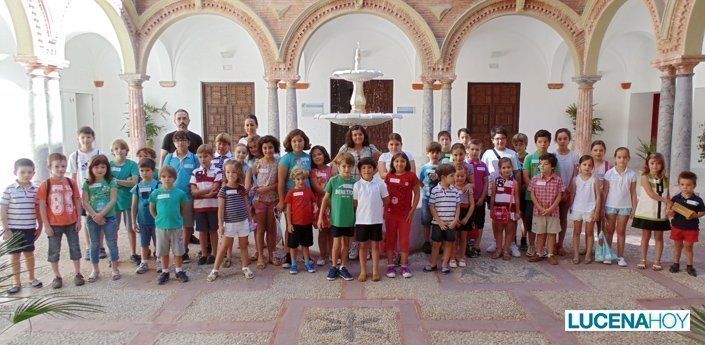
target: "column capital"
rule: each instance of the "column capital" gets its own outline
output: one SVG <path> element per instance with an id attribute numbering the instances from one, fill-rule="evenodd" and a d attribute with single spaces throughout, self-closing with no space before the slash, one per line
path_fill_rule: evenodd
<path id="1" fill-rule="evenodd" d="M 59 79 L 59 71 L 69 65 L 69 62 L 64 60 L 53 60 L 41 59 L 35 56 L 17 55 L 14 60 L 25 68 L 25 73 L 33 77 L 45 77 L 55 79 Z"/>
<path id="2" fill-rule="evenodd" d="M 695 55 L 691 56 L 675 56 L 663 57 L 654 62 L 654 66 L 671 66 L 675 71 L 675 75 L 688 75 L 692 74 L 695 67 L 699 62 L 705 61 L 705 55 Z"/>
<path id="3" fill-rule="evenodd" d="M 268 86 L 269 87 L 277 87 L 278 84 L 280 80 L 279 78 L 270 76 L 266 76 L 262 79 L 264 79 Z"/>
<path id="4" fill-rule="evenodd" d="M 671 78 L 675 77 L 676 71 L 676 67 L 670 64 L 654 64 L 654 68 L 655 66 L 661 73 L 661 78 Z"/>
<path id="5" fill-rule="evenodd" d="M 581 88 L 592 88 L 595 83 L 601 79 L 601 75 L 580 75 L 572 78 L 572 81 L 576 82 L 579 86 Z"/>
<path id="6" fill-rule="evenodd" d="M 129 86 L 140 87 L 141 87 L 143 82 L 150 80 L 150 76 L 142 74 L 136 73 L 131 73 L 129 74 L 120 74 L 119 77 L 128 83 Z"/>
<path id="7" fill-rule="evenodd" d="M 454 83 L 455 78 L 442 78 L 444 79 L 440 79 L 442 89 L 451 89 L 452 87 L 453 81 Z"/>

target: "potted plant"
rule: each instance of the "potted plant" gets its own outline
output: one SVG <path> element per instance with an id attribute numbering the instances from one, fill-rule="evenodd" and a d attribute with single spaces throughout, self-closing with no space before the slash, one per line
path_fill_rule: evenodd
<path id="1" fill-rule="evenodd" d="M 157 116 L 165 120 L 169 113 L 166 108 L 167 103 L 164 103 L 161 107 L 148 103 L 144 103 L 143 107 L 144 113 L 147 146 L 153 148 L 154 140 L 166 126 L 160 125 L 156 122 Z M 127 122 L 121 127 L 126 131 L 129 137 L 129 115 L 126 115 Z"/>
<path id="2" fill-rule="evenodd" d="M 648 142 L 648 143 L 644 141 L 640 138 L 637 138 L 639 142 L 639 146 L 637 149 L 637 156 L 641 158 L 641 159 L 645 161 L 647 156 L 650 154 L 655 153 L 657 152 L 657 148 L 655 143 Z"/>
<path id="3" fill-rule="evenodd" d="M 702 132 L 698 136 L 698 141 L 697 145 L 700 152 L 698 161 L 702 163 L 703 162 L 705 161 L 705 123 L 701 123 L 699 128 L 702 128 Z"/>
<path id="4" fill-rule="evenodd" d="M 573 128 L 573 132 L 577 131 L 576 130 L 576 125 L 578 109 L 576 104 L 574 103 L 568 106 L 565 111 L 566 115 L 570 118 Z M 593 116 L 592 121 L 592 130 L 591 132 L 592 136 L 597 136 L 605 130 L 602 126 L 602 121 L 603 119 L 599 117 Z M 593 107 L 594 110 L 594 104 Z"/>

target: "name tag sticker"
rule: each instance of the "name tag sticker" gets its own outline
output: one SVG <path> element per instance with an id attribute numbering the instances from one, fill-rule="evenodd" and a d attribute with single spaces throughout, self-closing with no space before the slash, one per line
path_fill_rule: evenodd
<path id="1" fill-rule="evenodd" d="M 390 178 L 390 182 L 395 183 L 400 183 L 400 179 L 396 178 Z"/>
<path id="2" fill-rule="evenodd" d="M 168 199 L 170 198 L 170 194 L 161 194 L 157 196 L 157 199 Z"/>
<path id="3" fill-rule="evenodd" d="M 496 191 L 504 191 L 504 187 L 498 187 L 497 186 Z"/>
<path id="4" fill-rule="evenodd" d="M 95 184 L 91 184 L 90 187 L 91 188 L 98 188 L 102 187 L 102 184 L 100 183 L 93 183 Z"/>
<path id="5" fill-rule="evenodd" d="M 295 192 L 294 191 L 293 196 L 303 196 L 304 194 L 305 193 L 301 191 L 299 192 Z"/>
<path id="6" fill-rule="evenodd" d="M 353 189 L 353 184 L 343 184 L 339 187 L 346 189 Z"/>
<path id="7" fill-rule="evenodd" d="M 486 168 L 484 167 L 477 167 L 476 169 L 479 171 L 486 171 Z"/>
<path id="8" fill-rule="evenodd" d="M 194 164 L 188 163 L 189 164 L 185 164 L 182 166 L 186 169 L 192 169 L 194 168 Z"/>
<path id="9" fill-rule="evenodd" d="M 230 189 L 226 191 L 226 195 L 232 195 L 237 194 L 237 190 L 233 189 Z"/>
<path id="10" fill-rule="evenodd" d="M 546 182 L 544 181 L 538 181 L 537 180 L 536 185 L 541 186 L 545 186 L 546 184 Z"/>
<path id="11" fill-rule="evenodd" d="M 269 168 L 259 168 L 259 173 L 266 174 L 270 173 L 269 172 Z"/>
<path id="12" fill-rule="evenodd" d="M 532 159 L 531 162 L 533 164 L 537 164 L 539 163 L 539 159 Z"/>
<path id="13" fill-rule="evenodd" d="M 149 187 L 141 187 L 143 188 L 139 188 L 139 192 L 143 193 L 144 192 L 150 192 L 153 190 Z"/>
<path id="14" fill-rule="evenodd" d="M 112 172 L 121 172 L 121 167 L 112 167 Z"/>
<path id="15" fill-rule="evenodd" d="M 698 206 L 699 204 L 699 202 L 694 200 L 687 200 L 686 203 L 694 206 Z"/>

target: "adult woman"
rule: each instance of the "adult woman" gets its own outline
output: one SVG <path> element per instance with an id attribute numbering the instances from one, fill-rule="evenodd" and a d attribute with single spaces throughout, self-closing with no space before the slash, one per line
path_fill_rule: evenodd
<path id="1" fill-rule="evenodd" d="M 369 137 L 364 127 L 360 125 L 355 125 L 350 127 L 345 136 L 345 144 L 339 148 L 338 154 L 346 152 L 352 154 L 355 159 L 355 165 L 353 171 L 353 177 L 357 180 L 359 180 L 361 176 L 357 165 L 361 158 L 371 157 L 376 161 L 378 161 L 381 153 L 375 146 L 369 143 Z"/>
<path id="2" fill-rule="evenodd" d="M 258 126 L 258 118 L 254 115 L 250 114 L 245 117 L 244 125 L 244 129 L 246 134 L 246 136 L 239 139 L 238 143 L 241 144 L 248 145 L 248 143 L 253 137 L 258 136 L 257 132 Z"/>

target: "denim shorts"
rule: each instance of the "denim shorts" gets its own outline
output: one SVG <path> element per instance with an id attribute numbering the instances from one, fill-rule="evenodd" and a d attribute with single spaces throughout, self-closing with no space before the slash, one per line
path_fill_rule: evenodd
<path id="1" fill-rule="evenodd" d="M 154 224 L 149 225 L 145 224 L 139 224 L 139 230 L 140 246 L 143 248 L 148 248 L 150 245 L 150 241 L 154 244 L 156 249 L 156 233 Z"/>
<path id="2" fill-rule="evenodd" d="M 79 241 L 79 236 L 74 224 L 63 226 L 52 226 L 54 236 L 48 236 L 48 262 L 52 263 L 59 262 L 61 249 L 62 237 L 66 236 L 69 247 L 70 258 L 72 261 L 79 260 L 82 258 Z"/>
<path id="3" fill-rule="evenodd" d="M 613 215 L 630 216 L 632 212 L 632 208 L 619 208 L 605 207 L 605 211 L 606 215 Z"/>
<path id="4" fill-rule="evenodd" d="M 432 216 L 430 209 L 429 199 L 425 197 L 422 201 L 421 216 L 421 221 L 422 225 L 427 226 L 431 226 Z"/>

